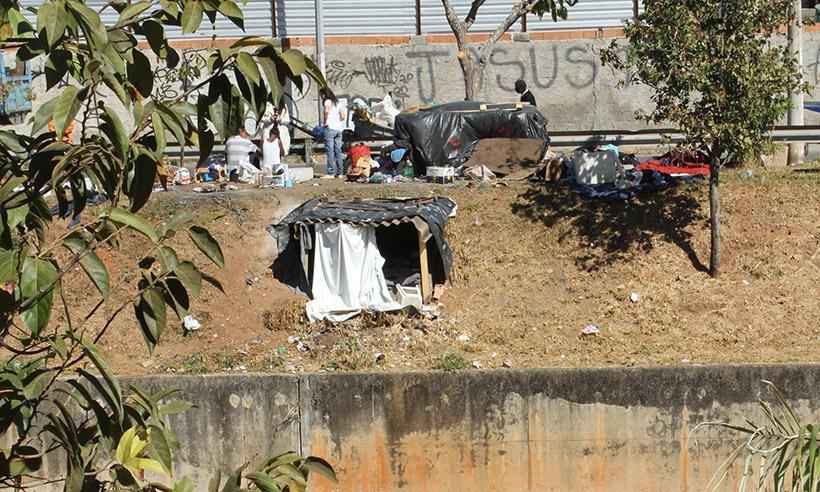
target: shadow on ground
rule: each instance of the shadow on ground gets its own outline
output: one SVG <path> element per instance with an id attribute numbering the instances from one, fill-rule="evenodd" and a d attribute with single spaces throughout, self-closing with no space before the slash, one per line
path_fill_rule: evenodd
<path id="1" fill-rule="evenodd" d="M 652 250 L 657 240 L 673 243 L 683 250 L 698 271 L 708 271 L 698 257 L 691 243 L 692 235 L 685 229 L 691 224 L 706 218 L 693 194 L 693 189 L 685 185 L 662 191 L 644 194 L 627 201 L 585 200 L 567 186 L 547 184 L 533 186 L 519 196 L 517 201 L 512 204 L 513 213 L 550 227 L 567 222 L 572 230 L 563 233 L 558 241 L 564 242 L 572 231 L 578 235 L 579 243 L 575 260 L 579 268 L 592 271 L 630 258 L 637 253 L 645 253 Z"/>

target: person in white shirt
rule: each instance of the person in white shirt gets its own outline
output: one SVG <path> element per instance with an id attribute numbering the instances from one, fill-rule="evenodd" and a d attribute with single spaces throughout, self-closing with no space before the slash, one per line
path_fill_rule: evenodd
<path id="1" fill-rule="evenodd" d="M 260 149 L 250 140 L 248 133 L 245 128 L 240 128 L 239 134 L 229 138 L 226 143 L 227 170 L 229 176 L 237 172 L 239 181 L 250 182 L 254 181 L 259 170 L 250 163 L 250 155 Z"/>
<path id="2" fill-rule="evenodd" d="M 263 146 L 262 150 L 263 154 L 262 170 L 267 174 L 276 174 L 281 166 L 281 157 L 285 154 L 285 150 L 278 126 L 273 126 L 266 130 L 267 134 L 263 140 Z"/>
<path id="3" fill-rule="evenodd" d="M 340 108 L 337 98 L 328 88 L 322 88 L 321 95 L 324 101 L 324 121 L 323 119 L 325 148 L 327 160 L 326 170 L 328 176 L 334 176 L 338 178 L 344 174 L 344 157 L 342 153 L 342 133 L 345 128 L 345 122 L 347 118 L 346 112 Z"/>

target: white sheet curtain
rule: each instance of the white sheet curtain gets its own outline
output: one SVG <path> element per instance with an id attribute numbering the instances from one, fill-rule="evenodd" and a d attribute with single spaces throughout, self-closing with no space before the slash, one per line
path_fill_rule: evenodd
<path id="1" fill-rule="evenodd" d="M 373 311 L 400 310 L 403 306 L 394 300 L 387 285 L 382 269 L 385 261 L 377 248 L 375 228 L 343 224 L 316 224 L 315 230 L 314 269 L 312 281 L 313 300 L 307 303 L 306 309 L 310 322 L 325 319 L 335 322 L 343 321 L 352 317 L 364 310 Z"/>

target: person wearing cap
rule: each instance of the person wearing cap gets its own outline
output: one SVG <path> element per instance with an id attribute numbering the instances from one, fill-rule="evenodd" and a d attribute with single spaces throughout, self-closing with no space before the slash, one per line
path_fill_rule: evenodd
<path id="1" fill-rule="evenodd" d="M 533 106 L 536 106 L 536 101 L 531 91 L 529 90 L 525 81 L 520 79 L 515 82 L 515 90 L 520 96 L 520 102 L 524 102 L 528 103 Z"/>

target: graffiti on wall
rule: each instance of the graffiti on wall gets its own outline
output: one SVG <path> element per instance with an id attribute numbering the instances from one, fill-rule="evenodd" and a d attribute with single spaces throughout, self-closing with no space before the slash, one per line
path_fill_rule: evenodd
<path id="1" fill-rule="evenodd" d="M 357 68 L 353 65 L 343 60 L 331 60 L 326 70 L 328 83 L 336 90 L 343 91 L 348 89 L 356 79 L 361 78 L 371 85 L 373 90 L 381 94 L 391 93 L 395 101 L 403 107 L 410 96 L 409 85 L 414 78 L 414 73 L 402 71 L 393 57 L 373 56 L 364 58 L 361 68 Z"/>
<path id="2" fill-rule="evenodd" d="M 407 59 L 410 70 L 402 69 L 395 56 L 376 56 L 363 58 L 360 62 L 338 59 L 329 61 L 326 71 L 328 82 L 340 97 L 361 98 L 370 102 L 379 100 L 390 91 L 401 108 L 415 102 L 430 103 L 442 97 L 452 97 L 453 87 L 447 87 L 445 95 L 439 86 L 442 79 L 440 71 L 457 70 L 460 78 L 460 69 L 451 50 L 444 48 L 411 50 L 401 55 Z M 519 48 L 497 47 L 490 57 L 489 66 L 480 82 L 480 90 L 487 84 L 492 84 L 492 89 L 514 94 L 514 82 L 520 78 L 526 80 L 534 90 L 546 90 L 560 83 L 575 89 L 583 89 L 592 86 L 599 74 L 600 65 L 591 47 L 585 46 L 573 46 L 561 50 L 555 45 L 546 49 L 546 54 L 537 52 L 531 45 L 522 58 Z M 470 48 L 476 56 L 475 48 Z"/>

